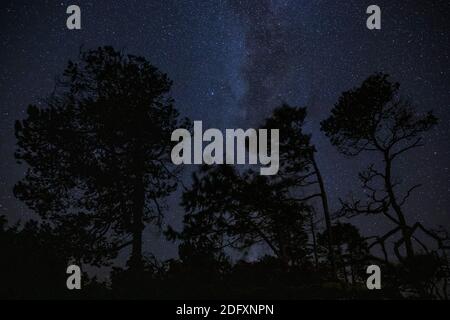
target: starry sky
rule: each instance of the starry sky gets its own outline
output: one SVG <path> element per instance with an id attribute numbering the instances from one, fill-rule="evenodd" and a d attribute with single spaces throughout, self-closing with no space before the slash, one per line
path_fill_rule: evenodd
<path id="1" fill-rule="evenodd" d="M 338 210 L 338 199 L 358 189 L 357 172 L 376 160 L 366 155 L 350 159 L 338 154 L 319 130 L 319 122 L 326 118 L 341 92 L 358 85 L 373 72 L 387 72 L 400 83 L 402 93 L 413 101 L 419 110 L 433 109 L 441 122 L 426 137 L 426 146 L 405 157 L 394 169 L 405 183 L 419 182 L 425 184 L 406 207 L 409 220 L 418 220 L 429 226 L 443 225 L 450 229 L 450 2 L 446 0 L 422 1 L 351 0 L 343 1 L 315 0 L 146 0 L 46 1 L 3 0 L 0 7 L 0 215 L 6 215 L 11 222 L 36 217 L 25 206 L 12 196 L 12 187 L 23 176 L 25 168 L 16 164 L 13 155 L 15 147 L 14 120 L 23 118 L 28 104 L 37 104 L 52 91 L 56 77 L 62 72 L 68 59 L 76 59 L 80 48 L 88 49 L 104 45 L 111 45 L 128 53 L 145 56 L 174 81 L 172 95 L 180 112 L 194 120 L 202 120 L 205 127 L 230 128 L 255 126 L 282 102 L 309 107 L 307 127 L 319 151 L 318 156 L 333 210 Z M 146 234 L 146 249 L 162 258 L 173 256 L 177 247 L 162 240 L 158 232 L 150 230 Z M 382 14 L 382 30 L 366 29 L 366 8 L 373 3 L 381 7 Z M 82 30 L 66 29 L 66 7 L 75 3 L 81 7 Z M 366 235 L 389 227 L 380 219 L 367 218 L 356 221 Z M 180 226 L 182 210 L 175 204 L 170 207 L 166 223 Z"/>

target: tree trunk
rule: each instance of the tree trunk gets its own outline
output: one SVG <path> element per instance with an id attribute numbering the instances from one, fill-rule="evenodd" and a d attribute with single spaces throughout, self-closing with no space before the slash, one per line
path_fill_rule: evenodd
<path id="1" fill-rule="evenodd" d="M 344 279 L 345 283 L 347 284 L 349 283 L 347 271 L 346 266 L 346 261 L 344 260 L 341 248 L 340 244 L 339 246 L 338 244 L 337 249 L 340 262 L 342 265 L 342 272 Z"/>
<path id="2" fill-rule="evenodd" d="M 142 228 L 141 226 L 140 228 L 138 223 L 134 223 L 133 228 L 134 229 L 132 235 L 133 239 L 132 240 L 132 251 L 129 263 L 130 270 L 134 271 L 139 272 L 143 270 L 142 242 Z M 134 217 L 136 216 L 135 214 Z"/>
<path id="3" fill-rule="evenodd" d="M 404 215 L 400 206 L 397 201 L 393 188 L 391 174 L 392 162 L 389 153 L 385 151 L 384 155 L 385 165 L 385 178 L 384 176 L 385 183 L 385 187 L 389 197 L 391 205 L 396 214 L 402 234 L 404 240 L 407 258 L 410 258 L 414 256 L 414 251 L 411 239 L 411 235 L 409 226 L 408 226 Z"/>
<path id="4" fill-rule="evenodd" d="M 315 231 L 314 222 L 314 217 L 312 212 L 310 212 L 310 225 L 312 237 L 313 243 L 313 250 L 315 265 L 316 269 L 318 269 L 318 259 L 317 244 Z"/>
<path id="5" fill-rule="evenodd" d="M 144 228 L 143 217 L 144 217 L 145 195 L 145 188 L 143 179 L 144 179 L 143 159 L 139 152 L 136 152 L 135 161 L 135 170 L 136 174 L 135 178 L 133 198 L 132 232 L 132 252 L 129 261 L 129 268 L 136 273 L 142 272 L 144 267 L 142 248 L 142 236 Z"/>
<path id="6" fill-rule="evenodd" d="M 328 202 L 325 188 L 321 173 L 315 160 L 314 154 L 315 153 L 311 152 L 311 161 L 313 165 L 319 186 L 320 190 L 322 204 L 323 208 L 324 218 L 325 218 L 328 241 L 329 258 L 334 278 L 337 276 L 336 269 L 335 257 L 333 248 L 334 240 L 332 232 L 331 216 L 329 210 Z"/>

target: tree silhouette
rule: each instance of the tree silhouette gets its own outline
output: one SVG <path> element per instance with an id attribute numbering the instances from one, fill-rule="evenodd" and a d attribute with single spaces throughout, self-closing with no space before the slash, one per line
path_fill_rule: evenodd
<path id="1" fill-rule="evenodd" d="M 401 259 L 399 248 L 404 242 L 406 250 L 406 256 L 411 259 L 414 255 L 414 248 L 412 242 L 412 235 L 413 229 L 408 223 L 403 207 L 413 191 L 418 188 L 420 184 L 412 186 L 402 196 L 399 190 L 399 183 L 394 179 L 393 168 L 395 160 L 404 155 L 408 152 L 423 145 L 423 134 L 428 131 L 437 123 L 437 119 L 430 110 L 427 114 L 419 114 L 414 108 L 411 102 L 399 97 L 399 83 L 391 82 L 388 75 L 380 73 L 371 76 L 364 81 L 360 87 L 343 93 L 331 112 L 331 116 L 321 123 L 322 129 L 339 151 L 347 155 L 355 156 L 363 152 L 369 152 L 379 154 L 383 160 L 383 169 L 379 171 L 373 163 L 368 169 L 359 175 L 368 196 L 366 203 L 359 201 L 353 201 L 349 203 L 343 203 L 343 213 L 349 216 L 360 214 L 381 214 L 395 224 L 396 228 L 386 235 L 390 236 L 399 230 L 403 236 L 395 245 L 396 254 Z"/>
<path id="2" fill-rule="evenodd" d="M 183 205 L 186 209 L 187 213 L 184 218 L 184 229 L 177 237 L 186 240 L 203 238 L 202 242 L 209 241 L 217 250 L 227 247 L 242 250 L 259 243 L 265 243 L 284 264 L 287 269 L 290 265 L 300 263 L 305 256 L 304 248 L 307 240 L 307 236 L 303 229 L 306 213 L 310 209 L 303 204 L 286 198 L 287 194 L 280 188 L 270 183 L 268 178 L 250 170 L 241 175 L 229 165 L 204 167 L 202 171 L 195 174 L 193 185 L 183 196 Z"/>
<path id="3" fill-rule="evenodd" d="M 333 236 L 331 217 L 325 185 L 325 183 L 315 157 L 317 151 L 315 147 L 311 142 L 311 135 L 304 133 L 303 128 L 307 113 L 306 108 L 300 107 L 294 107 L 287 104 L 284 104 L 274 110 L 272 116 L 266 120 L 262 127 L 269 129 L 280 129 L 280 143 L 279 147 L 280 159 L 280 169 L 276 177 L 273 178 L 275 184 L 282 188 L 286 192 L 295 196 L 290 199 L 300 202 L 308 202 L 315 199 L 320 199 L 323 215 L 325 221 L 327 237 L 328 255 L 332 270 L 332 275 L 336 274 L 334 250 L 332 250 Z M 298 195 L 303 193 L 303 197 Z"/>
<path id="4" fill-rule="evenodd" d="M 39 228 L 38 224 L 34 221 L 27 222 L 25 226 L 20 230 L 18 225 L 7 228 L 6 219 L 0 216 L 0 244 L 2 257 L 0 263 L 0 297 L 11 299 L 36 297 L 40 296 L 44 298 L 55 297 L 62 292 L 65 287 L 65 271 L 67 264 L 65 253 L 60 247 L 54 246 L 57 242 L 47 226 Z"/>
<path id="5" fill-rule="evenodd" d="M 311 207 L 307 202 L 318 197 L 322 201 L 325 219 L 327 223 L 327 235 L 330 236 L 328 255 L 334 271 L 334 255 L 331 245 L 332 241 L 331 221 L 323 180 L 314 157 L 315 149 L 310 142 L 310 136 L 302 131 L 307 109 L 284 104 L 274 110 L 272 116 L 265 121 L 261 127 L 265 129 L 279 129 L 280 135 L 279 145 L 280 167 L 277 175 L 262 177 L 250 170 L 240 173 L 228 166 L 216 167 L 205 167 L 194 176 L 192 188 L 184 193 L 183 204 L 187 212 L 183 231 L 179 236 L 185 239 L 194 236 L 208 235 L 208 239 L 218 247 L 231 246 L 239 250 L 263 241 L 286 266 L 302 263 L 308 254 L 306 247 L 307 237 L 304 225 L 309 224 Z"/>
<path id="6" fill-rule="evenodd" d="M 168 95 L 172 83 L 167 76 L 149 63 L 145 58 L 121 53 L 110 47 L 102 47 L 95 50 L 81 52 L 79 61 L 69 63 L 57 85 L 54 93 L 44 101 L 43 105 L 29 105 L 27 112 L 27 118 L 16 122 L 15 130 L 18 143 L 16 158 L 27 165 L 26 177 L 15 185 L 14 194 L 47 221 L 70 243 L 71 254 L 75 259 L 98 264 L 105 263 L 124 247 L 132 246 L 131 256 L 128 262 L 130 269 L 141 270 L 143 266 L 142 251 L 142 233 L 146 223 L 159 224 L 162 218 L 164 203 L 160 202 L 176 188 L 176 172 L 170 165 L 171 132 L 181 125 L 172 100 Z"/>
<path id="7" fill-rule="evenodd" d="M 267 129 L 278 129 L 280 133 L 279 147 L 280 165 L 277 175 L 263 176 L 252 167 L 234 167 L 227 165 L 203 166 L 193 176 L 191 186 L 183 192 L 182 205 L 186 211 L 181 232 L 169 228 L 165 235 L 171 240 L 179 240 L 179 257 L 165 261 L 142 255 L 142 233 L 147 224 L 161 226 L 166 197 L 177 188 L 178 170 L 170 162 L 171 133 L 174 129 L 188 126 L 187 121 L 180 121 L 169 95 L 171 81 L 143 58 L 124 54 L 108 47 L 80 53 L 80 61 L 69 63 L 53 94 L 40 104 L 29 106 L 27 118 L 16 122 L 17 149 L 16 159 L 26 165 L 26 176 L 15 186 L 14 193 L 43 218 L 41 223 L 30 221 L 21 229 L 17 226 L 8 228 L 4 219 L 0 216 L 0 246 L 8 249 L 0 264 L 0 295 L 8 297 L 76 297 L 159 298 L 263 297 L 397 298 L 409 290 L 421 297 L 447 299 L 449 269 L 446 251 L 449 247 L 447 233 L 427 229 L 418 222 L 410 223 L 404 205 L 420 184 L 401 190 L 393 172 L 395 161 L 423 143 L 422 135 L 438 122 L 432 113 L 418 114 L 410 102 L 398 97 L 399 84 L 390 82 L 388 75 L 376 74 L 370 77 L 358 88 L 343 93 L 328 119 L 321 123 L 324 132 L 342 153 L 352 156 L 367 152 L 381 155 L 382 170 L 372 163 L 360 176 L 367 200 L 342 201 L 341 215 L 347 217 L 363 214 L 380 214 L 395 224 L 395 228 L 382 236 L 362 237 L 357 228 L 349 223 L 332 223 L 324 180 L 316 160 L 317 151 L 304 129 L 306 109 L 282 104 L 260 127 Z M 69 294 L 64 286 L 66 265 L 71 261 L 96 265 L 108 264 L 123 247 L 132 247 L 127 269 L 113 268 L 110 288 L 92 279 L 80 294 Z M 366 291 L 365 266 L 374 261 L 383 267 L 384 290 Z M 261 244 L 271 251 L 255 260 L 232 262 L 230 249 L 246 252 L 253 247 Z M 394 252 L 401 263 L 389 262 L 385 242 L 399 232 L 402 238 L 394 243 Z M 418 229 L 435 240 L 442 252 L 429 250 L 417 233 Z M 370 248 L 380 244 L 384 257 L 380 258 L 370 255 Z M 20 264 L 29 265 L 39 261 L 31 272 Z M 34 291 L 34 286 L 47 288 L 45 293 Z M 399 251 L 404 243 L 406 250 L 406 259 Z M 413 241 L 423 249 L 421 253 L 413 246 Z M 325 220 L 325 230 L 318 227 Z"/>
<path id="8" fill-rule="evenodd" d="M 355 284 L 357 280 L 363 280 L 365 276 L 364 267 L 367 263 L 366 263 L 369 258 L 369 252 L 368 245 L 365 240 L 360 234 L 358 229 L 354 225 L 347 223 L 342 223 L 338 222 L 332 226 L 334 238 L 333 248 L 338 261 L 337 263 L 342 274 L 342 278 L 348 283 L 350 278 L 352 284 Z M 325 234 L 318 234 L 318 243 L 322 245 L 326 244 L 328 240 L 328 236 Z"/>
<path id="9" fill-rule="evenodd" d="M 8 228 L 6 218 L 0 215 L 0 246 L 1 250 L 0 269 L 0 299 L 62 299 L 100 297 L 106 293 L 106 287 L 99 283 L 95 278 L 89 279 L 86 273 L 83 274 L 83 292 L 76 290 L 67 290 L 66 283 L 67 276 L 66 271 L 70 258 L 62 240 L 58 235 L 54 233 L 49 224 L 41 223 L 31 220 L 23 224 L 18 223 Z"/>

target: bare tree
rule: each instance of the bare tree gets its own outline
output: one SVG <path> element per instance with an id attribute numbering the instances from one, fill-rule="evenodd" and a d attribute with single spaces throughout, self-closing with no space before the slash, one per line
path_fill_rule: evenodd
<path id="1" fill-rule="evenodd" d="M 437 119 L 431 111 L 421 114 L 415 110 L 411 102 L 400 97 L 398 93 L 400 84 L 390 81 L 389 76 L 385 74 L 375 74 L 366 79 L 360 87 L 343 93 L 331 112 L 331 116 L 321 123 L 322 129 L 336 147 L 345 155 L 356 156 L 363 152 L 368 152 L 381 155 L 383 160 L 381 169 L 372 164 L 364 171 L 359 174 L 363 189 L 367 197 L 364 201 L 352 199 L 346 202 L 342 201 L 342 214 L 349 216 L 364 214 L 381 214 L 394 224 L 395 228 L 382 237 L 378 238 L 376 242 L 384 244 L 386 239 L 399 232 L 403 235 L 395 244 L 395 253 L 401 261 L 400 247 L 404 244 L 407 258 L 414 257 L 413 233 L 421 223 L 409 224 L 405 213 L 404 206 L 414 191 L 420 187 L 419 183 L 400 190 L 400 182 L 395 179 L 393 171 L 395 161 L 409 152 L 424 145 L 423 135 L 437 124 Z"/>

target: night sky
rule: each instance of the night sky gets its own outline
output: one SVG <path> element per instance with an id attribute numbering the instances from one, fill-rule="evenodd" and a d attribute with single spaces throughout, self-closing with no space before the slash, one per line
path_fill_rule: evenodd
<path id="1" fill-rule="evenodd" d="M 326 118 L 341 92 L 357 86 L 373 72 L 385 71 L 401 84 L 401 92 L 417 105 L 418 110 L 433 109 L 440 120 L 440 124 L 426 136 L 426 147 L 412 151 L 395 169 L 405 183 L 424 183 L 406 208 L 409 221 L 421 220 L 427 226 L 450 226 L 450 5 L 449 0 L 415 1 L 353 0 L 349 1 L 301 0 L 257 0 L 250 1 L 216 0 L 114 1 L 110 0 L 84 1 L 15 1 L 2 1 L 0 11 L 0 215 L 6 215 L 11 222 L 36 217 L 12 195 L 12 187 L 23 176 L 25 168 L 16 165 L 13 154 L 15 149 L 14 120 L 23 118 L 28 104 L 38 103 L 53 90 L 55 77 L 61 74 L 68 60 L 77 58 L 80 47 L 87 49 L 105 45 L 111 45 L 128 53 L 144 56 L 174 81 L 172 94 L 182 115 L 204 122 L 204 127 L 230 128 L 255 126 L 283 101 L 293 105 L 308 106 L 309 112 L 307 130 L 313 134 L 313 141 L 319 150 L 318 161 L 322 169 L 333 210 L 338 210 L 338 197 L 345 198 L 351 190 L 358 192 L 357 172 L 376 160 L 365 155 L 350 160 L 337 153 L 319 129 L 319 122 Z M 163 259 L 176 254 L 176 246 L 162 240 L 156 231 L 149 230 L 146 234 L 147 250 Z M 372 4 L 380 5 L 382 12 L 382 30 L 367 30 L 365 9 Z M 66 25 L 66 9 L 71 3 L 81 6 L 82 30 L 67 30 Z M 366 235 L 389 227 L 384 218 L 355 220 Z M 172 204 L 165 222 L 180 226 L 182 209 Z"/>

